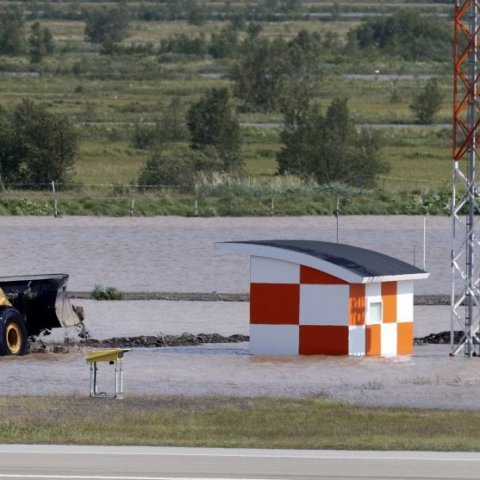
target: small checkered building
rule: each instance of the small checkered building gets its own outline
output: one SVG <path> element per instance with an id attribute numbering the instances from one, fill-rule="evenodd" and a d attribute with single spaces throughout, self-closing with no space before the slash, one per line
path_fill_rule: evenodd
<path id="1" fill-rule="evenodd" d="M 428 274 L 419 268 L 378 252 L 343 244 L 301 240 L 273 240 L 268 241 L 228 242 L 216 243 L 217 248 L 230 252 L 251 255 L 250 312 L 250 348 L 252 354 L 286 355 L 305 354 L 391 356 L 409 354 L 413 352 L 413 281 L 427 278 Z"/>

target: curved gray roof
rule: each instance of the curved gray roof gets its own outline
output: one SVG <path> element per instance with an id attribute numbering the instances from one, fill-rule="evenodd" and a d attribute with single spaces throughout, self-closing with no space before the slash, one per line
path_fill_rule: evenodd
<path id="1" fill-rule="evenodd" d="M 361 279 L 365 282 L 372 278 L 383 281 L 397 279 L 397 277 L 416 279 L 426 278 L 429 274 L 417 267 L 387 255 L 371 250 L 350 245 L 327 242 L 307 240 L 262 240 L 260 241 L 224 242 L 216 244 L 219 248 L 229 251 L 273 258 L 305 264 L 320 269 L 326 265 L 330 265 L 333 269 L 330 273 L 346 280 L 352 281 Z"/>

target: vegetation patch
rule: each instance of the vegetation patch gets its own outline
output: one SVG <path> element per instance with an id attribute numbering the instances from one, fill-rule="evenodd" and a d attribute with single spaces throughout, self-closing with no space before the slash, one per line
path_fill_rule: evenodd
<path id="1" fill-rule="evenodd" d="M 224 175 L 201 179 L 191 192 L 189 185 L 167 188 L 147 187 L 114 188 L 115 192 L 97 196 L 68 191 L 57 192 L 54 199 L 51 193 L 23 192 L 17 197 L 15 192 L 9 192 L 5 199 L 0 201 L 0 212 L 5 215 L 60 215 L 127 216 L 159 216 L 168 215 L 209 217 L 216 216 L 286 216 L 309 215 L 333 215 L 337 212 L 342 215 L 380 214 L 443 215 L 448 214 L 448 206 L 451 199 L 450 189 L 446 186 L 436 189 L 390 192 L 380 189 L 364 189 L 339 183 L 320 185 L 313 181 L 302 181 L 295 177 L 279 177 L 274 181 L 266 183 L 254 178 Z"/>
<path id="2" fill-rule="evenodd" d="M 312 177 L 319 183 L 337 181 L 371 190 L 340 199 L 345 213 L 441 213 L 442 209 L 433 200 L 450 176 L 450 133 L 422 127 L 409 132 L 399 128 L 405 124 L 451 123 L 451 109 L 445 94 L 451 83 L 450 64 L 451 22 L 436 14 L 450 11 L 443 3 L 421 5 L 411 2 L 344 3 L 259 0 L 252 5 L 206 2 L 143 4 L 128 1 L 118 5 L 64 3 L 8 6 L 0 12 L 0 87 L 4 93 L 0 102 L 0 214 L 48 214 L 57 201 L 60 214 L 89 215 L 249 215 L 331 213 L 330 204 L 337 201 L 316 186 L 278 192 L 269 185 L 278 183 L 278 173 L 292 173 L 307 184 Z M 240 179 L 230 184 L 236 195 L 224 185 L 197 187 L 201 173 L 207 176 L 233 174 Z M 391 124 L 380 135 L 368 125 Z M 372 12 L 379 16 L 361 19 L 363 14 Z"/>
<path id="3" fill-rule="evenodd" d="M 451 451 L 480 451 L 480 440 L 476 434 L 480 426 L 480 413 L 472 411 L 366 407 L 335 403 L 321 397 L 302 400 L 255 398 L 193 397 L 128 397 L 121 401 L 72 397 L 29 397 L 8 396 L 0 398 L 0 408 L 4 413 L 0 421 L 0 442 L 5 443 L 176 446 L 260 448 L 404 450 Z"/>
<path id="4" fill-rule="evenodd" d="M 117 289 L 113 287 L 105 287 L 101 285 L 96 285 L 92 292 L 91 297 L 96 300 L 123 300 L 123 293 Z"/>

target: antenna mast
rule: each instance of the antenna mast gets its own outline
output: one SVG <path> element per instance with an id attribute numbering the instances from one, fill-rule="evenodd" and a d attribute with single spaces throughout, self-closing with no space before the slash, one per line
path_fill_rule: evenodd
<path id="1" fill-rule="evenodd" d="M 454 94 L 452 193 L 451 213 L 452 217 L 452 239 L 451 262 L 452 270 L 451 325 L 451 356 L 462 352 L 469 357 L 478 355 L 480 343 L 479 339 L 480 321 L 479 258 L 480 246 L 475 234 L 475 213 L 479 211 L 477 199 L 476 168 L 477 143 L 480 139 L 479 108 L 477 85 L 479 76 L 479 18 L 480 2 L 475 0 L 455 0 L 454 65 Z M 460 335 L 455 335 L 455 331 L 460 331 Z"/>

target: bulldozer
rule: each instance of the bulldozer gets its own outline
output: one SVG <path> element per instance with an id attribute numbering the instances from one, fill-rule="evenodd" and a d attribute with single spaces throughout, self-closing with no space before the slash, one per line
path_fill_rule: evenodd
<path id="1" fill-rule="evenodd" d="M 38 335 L 44 331 L 59 327 L 73 327 L 81 324 L 83 320 L 83 311 L 79 308 L 72 306 L 67 291 L 68 274 L 58 273 L 60 274 L 32 275 L 13 277 L 0 277 L 0 355 L 25 355 L 29 348 L 29 338 Z"/>

